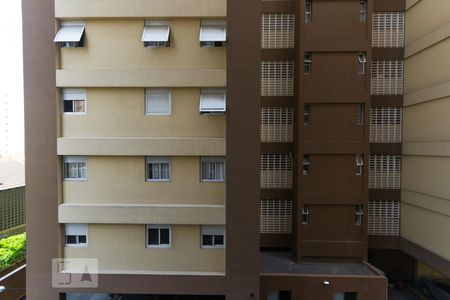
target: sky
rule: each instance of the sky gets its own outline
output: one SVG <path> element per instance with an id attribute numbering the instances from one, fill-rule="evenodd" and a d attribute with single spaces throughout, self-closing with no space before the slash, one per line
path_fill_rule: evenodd
<path id="1" fill-rule="evenodd" d="M 23 83 L 22 50 L 22 34 L 21 11 L 21 0 L 0 0 L 0 38 L 0 141 L 0 157 L 6 158 L 10 157 L 18 159 L 23 159 L 24 146 L 23 103 Z"/>

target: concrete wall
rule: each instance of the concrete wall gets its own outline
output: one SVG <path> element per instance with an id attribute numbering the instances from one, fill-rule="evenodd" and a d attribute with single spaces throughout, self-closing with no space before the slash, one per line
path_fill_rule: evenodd
<path id="1" fill-rule="evenodd" d="M 172 272 L 172 275 L 200 272 L 225 272 L 225 249 L 204 249 L 200 247 L 200 226 L 182 226 L 176 225 L 172 226 L 172 248 L 146 248 L 146 225 L 109 225 L 88 224 L 88 247 L 64 247 L 64 258 L 99 258 L 99 273 L 108 273 L 113 274 L 156 273 Z"/>
<path id="2" fill-rule="evenodd" d="M 450 22 L 450 2 L 445 0 L 426 1 L 422 0 L 407 2 L 406 25 L 405 95 L 404 120 L 404 138 L 402 180 L 401 235 L 405 239 L 448 261 L 450 260 L 450 242 L 446 238 L 450 225 L 450 191 L 448 183 L 450 179 L 450 153 L 448 149 L 450 120 L 448 116 L 450 112 L 450 60 L 448 54 L 450 50 Z"/>
<path id="3" fill-rule="evenodd" d="M 108 157 L 92 156 L 87 158 L 87 181 L 63 181 L 62 186 L 63 203 L 113 203 L 136 204 L 212 204 L 225 205 L 225 183 L 205 182 L 200 182 L 200 157 L 171 157 L 171 182 L 145 182 L 145 157 Z"/>

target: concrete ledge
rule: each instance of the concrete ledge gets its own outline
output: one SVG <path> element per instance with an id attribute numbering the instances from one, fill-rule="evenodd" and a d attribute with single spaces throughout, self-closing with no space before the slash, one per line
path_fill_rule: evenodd
<path id="1" fill-rule="evenodd" d="M 226 71 L 219 69 L 206 69 L 166 70 L 61 70 L 56 70 L 56 83 L 57 87 L 226 87 Z"/>
<path id="2" fill-rule="evenodd" d="M 405 94 L 404 101 L 404 105 L 405 107 L 426 102 L 435 100 L 443 98 L 450 96 L 450 81 L 440 83 L 432 86 Z"/>
<path id="3" fill-rule="evenodd" d="M 55 14 L 56 18 L 84 18 L 123 18 L 168 17 L 172 18 L 177 17 L 226 17 L 226 0 L 128 0 L 55 0 Z"/>
<path id="4" fill-rule="evenodd" d="M 407 58 L 412 56 L 438 43 L 450 37 L 450 23 L 447 24 L 418 39 L 407 44 L 405 48 L 405 57 Z"/>
<path id="5" fill-rule="evenodd" d="M 208 225 L 225 225 L 225 206 L 221 205 L 160 205 L 126 204 L 106 204 L 78 203 L 76 204 L 61 204 L 58 208 L 58 219 L 59 223 L 118 224 L 151 224 Z"/>
<path id="6" fill-rule="evenodd" d="M 169 156 L 225 156 L 226 152 L 226 143 L 224 138 L 63 138 L 57 139 L 57 155 L 89 155 L 112 156 L 148 156 L 152 155 Z"/>
<path id="7" fill-rule="evenodd" d="M 427 194 L 405 189 L 402 189 L 401 198 L 401 202 L 405 203 L 435 212 L 436 213 L 445 215 L 450 217 L 450 199 L 446 199 Z"/>
<path id="8" fill-rule="evenodd" d="M 403 142 L 403 155 L 420 156 L 433 156 L 450 157 L 450 141 L 424 141 L 422 142 Z"/>

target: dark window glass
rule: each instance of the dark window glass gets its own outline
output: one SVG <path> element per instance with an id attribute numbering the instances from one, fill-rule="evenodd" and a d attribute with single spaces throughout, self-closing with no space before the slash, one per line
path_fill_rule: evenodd
<path id="1" fill-rule="evenodd" d="M 66 238 L 66 244 L 77 244 L 77 239 L 76 235 L 67 235 Z"/>
<path id="2" fill-rule="evenodd" d="M 213 244 L 213 236 L 211 235 L 203 235 L 202 238 L 202 245 L 205 246 L 212 246 Z"/>
<path id="3" fill-rule="evenodd" d="M 279 300 L 291 300 L 291 291 L 279 291 Z"/>
<path id="4" fill-rule="evenodd" d="M 214 238 L 214 245 L 224 245 L 224 236 L 222 235 L 215 235 Z"/>
<path id="5" fill-rule="evenodd" d="M 64 112 L 74 112 L 73 107 L 73 101 L 69 100 L 65 100 L 64 102 L 63 100 L 64 106 Z"/>
<path id="6" fill-rule="evenodd" d="M 345 292 L 344 296 L 344 300 L 357 300 L 358 296 L 357 298 L 357 293 L 355 292 Z"/>
<path id="7" fill-rule="evenodd" d="M 170 243 L 170 230 L 167 228 L 163 228 L 165 229 L 160 229 L 160 244 L 163 245 L 169 245 Z"/>
<path id="8" fill-rule="evenodd" d="M 79 236 L 78 237 L 78 242 L 81 243 L 86 243 L 87 239 L 85 235 L 81 235 Z"/>
<path id="9" fill-rule="evenodd" d="M 151 245 L 159 245 L 159 230 L 155 228 L 149 228 L 148 231 L 148 244 Z"/>

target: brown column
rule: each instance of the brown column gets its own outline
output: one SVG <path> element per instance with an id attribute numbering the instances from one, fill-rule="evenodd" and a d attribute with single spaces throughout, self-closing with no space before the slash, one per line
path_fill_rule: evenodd
<path id="1" fill-rule="evenodd" d="M 227 8 L 228 16 L 227 30 L 228 34 L 227 59 L 227 184 L 226 192 L 227 238 L 226 260 L 227 284 L 227 298 L 235 300 L 244 299 L 259 299 L 258 275 L 259 271 L 259 157 L 260 79 L 260 29 L 261 7 L 260 0 L 228 0 Z"/>
<path id="2" fill-rule="evenodd" d="M 59 299 L 58 293 L 51 288 L 51 259 L 59 256 L 59 228 L 57 218 L 57 197 L 58 193 L 57 180 L 57 166 L 56 137 L 57 131 L 56 110 L 55 71 L 55 46 L 53 42 L 53 37 L 55 28 L 54 17 L 54 5 L 53 0 L 42 0 L 38 1 L 22 1 L 23 11 L 24 81 L 25 113 L 25 134 L 27 222 L 27 299 L 34 300 L 54 300 Z"/>

